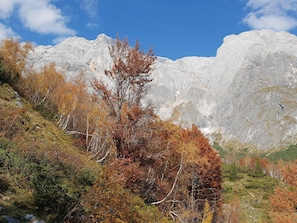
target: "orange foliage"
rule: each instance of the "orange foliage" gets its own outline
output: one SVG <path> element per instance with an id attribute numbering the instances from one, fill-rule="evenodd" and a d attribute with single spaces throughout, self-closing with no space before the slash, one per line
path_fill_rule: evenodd
<path id="1" fill-rule="evenodd" d="M 112 86 L 109 86 L 101 81 L 96 81 L 93 83 L 93 87 L 104 103 L 114 128 L 112 132 L 113 139 L 117 150 L 118 157 L 130 158 L 132 156 L 138 156 L 132 153 L 138 153 L 138 148 L 142 146 L 145 142 L 142 141 L 146 138 L 141 136 L 146 131 L 141 129 L 146 127 L 146 123 L 151 122 L 152 116 L 152 109 L 148 107 L 144 107 L 141 102 L 145 95 L 148 88 L 147 84 L 152 81 L 151 74 L 155 58 L 151 49 L 147 54 L 140 50 L 140 45 L 138 40 L 132 49 L 129 45 L 128 40 L 122 41 L 117 38 L 116 42 L 110 45 L 109 50 L 113 63 L 111 68 L 109 70 L 105 70 L 106 77 L 110 79 Z"/>
<path id="2" fill-rule="evenodd" d="M 150 76 L 155 58 L 151 50 L 146 54 L 140 50 L 138 41 L 134 48 L 130 48 L 127 41 L 122 42 L 117 39 L 116 44 L 110 47 L 110 54 L 114 63 L 110 70 L 106 70 L 105 74 L 114 83 L 114 88 L 110 88 L 102 82 L 96 82 L 92 85 L 98 94 L 95 98 L 88 94 L 84 83 L 79 79 L 72 82 L 66 82 L 61 72 L 57 70 L 54 63 L 47 65 L 39 72 L 30 71 L 24 81 L 23 86 L 19 86 L 23 93 L 37 106 L 41 104 L 47 108 L 54 110 L 55 114 L 59 119 L 58 123 L 61 128 L 78 135 L 84 140 L 87 150 L 91 152 L 98 162 L 105 162 L 106 173 L 100 182 L 86 195 L 85 205 L 95 211 L 95 217 L 89 221 L 104 218 L 108 222 L 137 222 L 138 216 L 132 213 L 128 208 L 121 205 L 123 201 L 133 203 L 131 196 L 126 193 L 122 187 L 140 195 L 148 203 L 155 204 L 164 212 L 169 214 L 174 220 L 178 219 L 185 222 L 202 219 L 206 200 L 210 206 L 209 212 L 214 213 L 213 221 L 221 221 L 221 163 L 219 155 L 210 145 L 208 140 L 194 124 L 191 129 L 184 129 L 171 123 L 158 120 L 150 106 L 144 107 L 141 102 L 147 90 L 147 85 L 151 80 Z M 113 147 L 116 147 L 115 159 L 105 159 Z M 107 188 L 116 188 L 111 191 Z"/>
<path id="3" fill-rule="evenodd" d="M 144 150 L 141 162 L 141 167 L 146 168 L 149 175 L 145 182 L 152 182 L 147 188 L 146 192 L 148 201 L 155 201 L 165 200 L 158 205 L 162 210 L 177 213 L 189 213 L 178 217 L 185 219 L 202 218 L 205 199 L 207 199 L 215 213 L 214 219 L 218 219 L 220 214 L 221 172 L 221 165 L 219 156 L 211 147 L 208 141 L 196 126 L 193 126 L 192 129 L 185 130 L 168 122 L 156 122 L 153 128 L 154 130 L 153 140 L 149 141 L 154 145 Z M 149 179 L 156 179 L 153 182 Z"/>
<path id="4" fill-rule="evenodd" d="M 274 192 L 274 193 L 270 198 L 270 202 L 272 207 L 272 211 L 271 215 L 274 221 L 274 222 L 278 222 L 280 223 L 284 222 L 289 223 L 296 223 L 297 221 L 297 209 L 296 211 L 297 203 L 297 162 L 294 162 L 289 164 L 282 169 L 282 175 L 283 179 L 288 185 L 289 186 L 285 188 L 277 187 Z"/>
<path id="5" fill-rule="evenodd" d="M 143 137 L 147 142 L 136 148 L 138 152 L 131 152 L 129 158 L 123 158 L 116 160 L 106 167 L 111 175 L 118 179 L 125 187 L 140 195 L 145 201 L 157 205 L 163 212 L 168 213 L 174 218 L 186 221 L 190 221 L 194 219 L 203 219 L 203 212 L 205 204 L 205 199 L 210 204 L 211 210 L 214 210 L 214 220 L 217 221 L 221 216 L 221 167 L 220 158 L 217 153 L 213 150 L 208 141 L 196 126 L 186 130 L 174 125 L 169 122 L 156 121 L 149 124 L 143 133 Z M 149 130 L 150 134 L 146 135 Z"/>
<path id="6" fill-rule="evenodd" d="M 156 209 L 151 208 L 148 211 L 148 206 L 144 205 L 137 197 L 133 195 L 123 188 L 116 178 L 113 177 L 108 174 L 104 174 L 92 188 L 88 193 L 83 196 L 82 203 L 86 211 L 85 216 L 84 222 L 93 223 L 97 222 L 118 223 L 154 222 L 164 223 L 169 222 L 167 219 L 159 215 Z"/>
<path id="7" fill-rule="evenodd" d="M 5 64 L 6 71 L 8 76 L 6 78 L 10 81 L 14 81 L 15 77 L 20 76 L 21 76 L 24 71 L 25 67 L 25 60 L 29 51 L 33 49 L 33 47 L 31 43 L 26 43 L 22 45 L 20 44 L 19 40 L 17 40 L 10 38 L 12 39 L 4 39 L 0 48 L 0 54 Z"/>

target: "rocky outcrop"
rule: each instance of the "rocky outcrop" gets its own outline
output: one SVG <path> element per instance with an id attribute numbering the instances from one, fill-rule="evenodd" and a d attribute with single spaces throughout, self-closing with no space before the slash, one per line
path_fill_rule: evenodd
<path id="1" fill-rule="evenodd" d="M 261 149 L 284 148 L 297 142 L 297 99 L 296 95 L 297 73 L 297 36 L 284 32 L 274 32 L 270 30 L 261 30 L 242 33 L 238 35 L 232 35 L 225 37 L 222 46 L 218 49 L 216 57 L 205 58 L 201 57 L 186 57 L 174 61 L 166 58 L 157 57 L 150 92 L 147 96 L 147 100 L 152 100 L 157 108 L 157 112 L 161 118 L 166 119 L 170 118 L 185 127 L 195 124 L 199 126 L 210 139 L 218 141 L 227 147 L 247 147 Z M 82 38 L 70 38 L 55 46 L 37 46 L 34 53 L 29 56 L 28 63 L 37 69 L 48 62 L 55 62 L 65 73 L 70 80 L 82 71 L 85 75 L 88 84 L 95 78 L 103 78 L 104 69 L 108 68 L 111 62 L 108 52 L 108 46 L 113 40 L 101 33 L 95 40 L 88 41 Z"/>

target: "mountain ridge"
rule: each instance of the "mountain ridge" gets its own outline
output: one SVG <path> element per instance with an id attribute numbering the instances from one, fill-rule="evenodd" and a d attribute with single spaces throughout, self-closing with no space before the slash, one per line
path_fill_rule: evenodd
<path id="1" fill-rule="evenodd" d="M 158 109 L 157 114 L 163 119 L 170 119 L 186 128 L 195 123 L 212 141 L 216 141 L 226 147 L 247 147 L 261 150 L 285 148 L 297 142 L 297 114 L 293 109 L 297 107 L 294 98 L 297 82 L 297 37 L 286 32 L 276 32 L 269 30 L 255 30 L 226 36 L 215 57 L 186 57 L 174 60 L 163 57 L 157 57 L 153 74 L 153 81 L 147 99 L 152 100 Z M 29 55 L 28 62 L 35 69 L 40 69 L 45 63 L 54 62 L 65 71 L 67 77 L 70 81 L 82 71 L 85 75 L 90 90 L 92 80 L 99 78 L 104 79 L 104 72 L 111 64 L 108 50 L 108 46 L 113 40 L 104 34 L 99 34 L 95 40 L 89 40 L 79 37 L 72 37 L 55 46 L 36 46 L 34 52 Z"/>

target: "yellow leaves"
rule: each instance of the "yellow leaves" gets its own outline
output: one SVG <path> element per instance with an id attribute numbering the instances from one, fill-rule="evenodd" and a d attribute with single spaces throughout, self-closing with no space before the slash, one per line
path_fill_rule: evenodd
<path id="1" fill-rule="evenodd" d="M 50 103 L 54 103 L 58 91 L 65 86 L 65 81 L 64 77 L 61 73 L 57 71 L 55 63 L 50 63 L 49 65 L 45 65 L 40 72 L 30 71 L 24 79 L 22 84 L 20 84 L 20 89 L 21 87 L 24 95 L 32 101 L 35 106 L 36 106 L 42 103 L 46 100 L 50 102 Z"/>
<path id="2" fill-rule="evenodd" d="M 202 223 L 212 223 L 213 213 L 213 211 L 212 211 L 208 201 L 206 199 L 204 207 L 204 213 Z"/>
<path id="3" fill-rule="evenodd" d="M 30 43 L 25 43 L 22 47 L 18 40 L 12 39 L 5 39 L 0 49 L 0 53 L 3 58 L 8 69 L 12 73 L 21 75 L 22 72 L 25 66 L 25 60 L 29 51 L 33 49 L 32 44 Z"/>
<path id="4" fill-rule="evenodd" d="M 93 222 L 97 222 L 99 219 L 103 222 L 113 223 L 116 222 L 121 223 L 128 222 L 126 223 L 135 222 L 170 222 L 163 218 L 160 214 L 156 208 L 147 206 L 140 198 L 136 196 L 131 194 L 128 190 L 123 189 L 123 187 L 119 184 L 117 180 L 110 176 L 109 174 L 105 173 L 91 189 L 83 196 L 82 203 L 85 208 L 91 213 L 93 217 L 98 218 Z M 88 218 L 89 213 L 86 213 L 86 217 Z M 91 222 L 87 220 L 86 222 Z"/>

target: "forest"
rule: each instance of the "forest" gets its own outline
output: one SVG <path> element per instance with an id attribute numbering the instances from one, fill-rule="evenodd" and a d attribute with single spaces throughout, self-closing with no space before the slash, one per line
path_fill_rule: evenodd
<path id="1" fill-rule="evenodd" d="M 154 68 L 155 57 L 152 50 L 147 52 L 141 51 L 139 41 L 131 48 L 127 39 L 121 41 L 118 37 L 108 48 L 113 65 L 105 70 L 104 75 L 109 80 L 108 84 L 98 79 L 92 82 L 93 93 L 87 90 L 83 70 L 78 74 L 76 80 L 66 81 L 63 70 L 59 70 L 53 62 L 36 71 L 26 64 L 26 56 L 34 49 L 31 43 L 22 43 L 14 39 L 5 39 L 0 48 L 0 81 L 1 85 L 0 116 L 0 205 L 7 214 L 20 218 L 19 212 L 25 211 L 33 213 L 47 222 L 218 222 L 297 222 L 297 164 L 295 160 L 270 159 L 260 154 L 240 153 L 224 149 L 217 145 L 212 145 L 195 124 L 187 130 L 169 121 L 163 121 L 155 114 L 153 104 L 143 100 L 149 88 L 149 84 L 152 80 L 151 73 Z M 253 205 L 261 208 L 261 212 L 255 221 L 249 218 L 250 213 L 246 213 L 240 200 L 245 196 L 256 197 L 255 191 L 262 193 L 261 199 L 257 199 Z M 6 222 L 4 218 L 0 218 L 0 222 Z"/>

